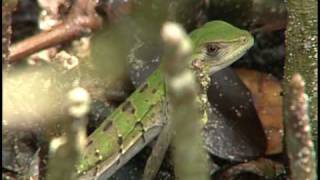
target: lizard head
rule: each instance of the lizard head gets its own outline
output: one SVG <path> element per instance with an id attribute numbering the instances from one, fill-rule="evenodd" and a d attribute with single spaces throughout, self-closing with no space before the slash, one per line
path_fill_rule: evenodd
<path id="1" fill-rule="evenodd" d="M 216 72 L 226 67 L 231 64 L 237 60 L 243 55 L 253 46 L 254 40 L 252 36 L 248 31 L 242 30 L 234 26 L 223 21 L 212 21 L 207 23 L 203 26 L 195 31 L 191 32 L 190 36 L 194 47 L 193 52 L 193 59 L 200 60 L 204 66 L 211 74 Z"/>

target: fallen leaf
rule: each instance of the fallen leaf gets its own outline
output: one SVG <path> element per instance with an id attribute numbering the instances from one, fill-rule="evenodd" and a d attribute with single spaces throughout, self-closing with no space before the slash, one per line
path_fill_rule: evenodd
<path id="1" fill-rule="evenodd" d="M 267 138 L 268 144 L 266 154 L 268 155 L 280 153 L 282 152 L 283 148 L 282 140 L 283 136 L 283 124 L 282 103 L 281 90 L 282 92 L 280 81 L 276 79 L 276 78 L 269 74 L 259 72 L 254 70 L 242 69 L 236 69 L 235 71 L 239 76 L 244 83 L 250 90 L 252 94 L 253 101 L 259 117 L 264 128 Z"/>

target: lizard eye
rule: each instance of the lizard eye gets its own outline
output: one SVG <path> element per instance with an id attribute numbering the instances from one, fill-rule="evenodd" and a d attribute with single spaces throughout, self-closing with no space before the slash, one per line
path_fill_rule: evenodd
<path id="1" fill-rule="evenodd" d="M 206 51 L 207 55 L 212 56 L 213 56 L 217 55 L 218 51 L 220 48 L 216 45 L 212 44 L 208 44 L 206 47 Z"/>

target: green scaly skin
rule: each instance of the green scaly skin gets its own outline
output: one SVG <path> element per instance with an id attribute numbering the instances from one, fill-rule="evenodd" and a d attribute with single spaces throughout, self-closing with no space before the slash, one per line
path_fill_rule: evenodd
<path id="1" fill-rule="evenodd" d="M 164 81 L 160 68 L 158 68 L 147 80 L 143 85 L 142 85 L 122 104 L 92 133 L 88 139 L 88 143 L 77 167 L 80 179 L 92 179 L 101 178 L 106 179 L 129 160 L 147 144 L 159 134 L 165 122 L 164 118 L 161 118 L 161 105 L 165 98 Z M 232 63 L 240 58 L 253 44 L 253 38 L 249 32 L 240 29 L 222 21 L 212 21 L 197 29 L 190 34 L 193 46 L 192 62 L 190 62 L 190 68 L 195 61 L 201 63 L 210 74 L 214 73 L 228 66 Z"/>

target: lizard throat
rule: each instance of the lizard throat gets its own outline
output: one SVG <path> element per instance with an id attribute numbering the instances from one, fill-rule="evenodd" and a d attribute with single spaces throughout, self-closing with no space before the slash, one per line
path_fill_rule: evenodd
<path id="1" fill-rule="evenodd" d="M 210 69 L 209 71 L 211 75 L 212 74 L 213 74 L 227 67 L 233 63 L 241 58 L 246 52 L 247 51 L 242 51 L 239 53 L 235 53 L 231 54 L 225 58 L 226 59 L 221 62 L 222 63 L 217 64 L 213 64 Z"/>

